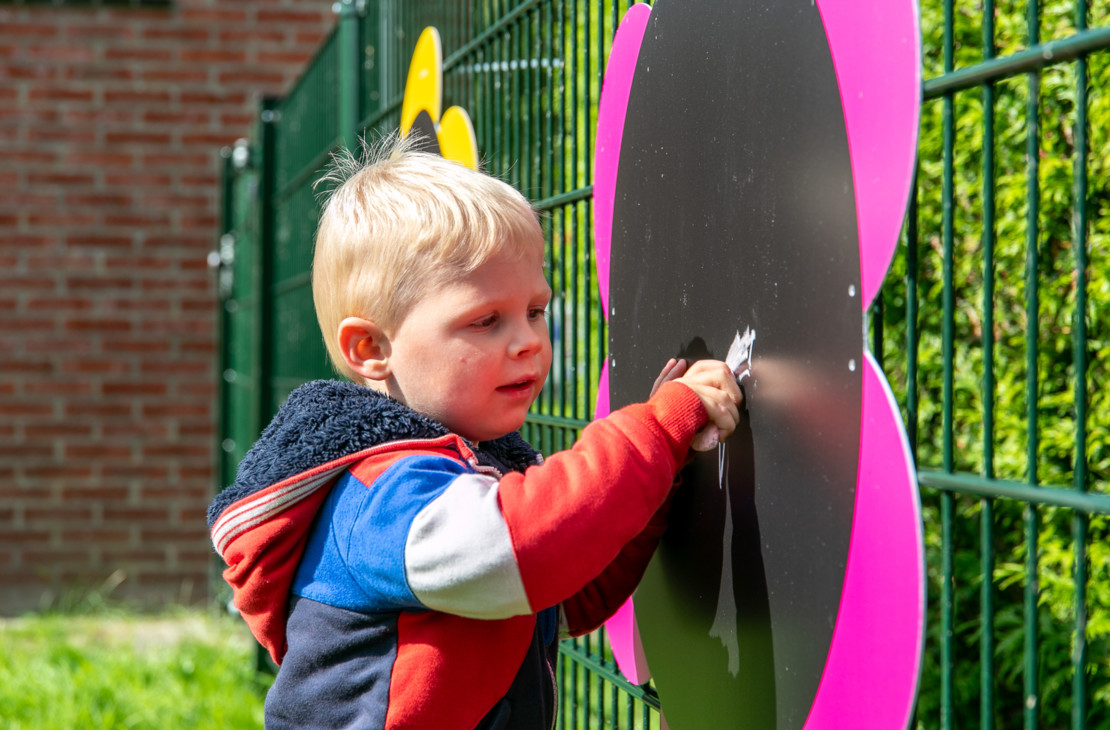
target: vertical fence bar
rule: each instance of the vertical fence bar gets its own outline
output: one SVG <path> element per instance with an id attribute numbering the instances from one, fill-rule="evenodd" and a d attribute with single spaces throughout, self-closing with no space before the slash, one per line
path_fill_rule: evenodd
<path id="1" fill-rule="evenodd" d="M 569 371 L 571 384 L 570 398 L 571 410 L 569 415 L 579 416 L 578 408 L 580 389 L 580 374 L 577 367 L 582 351 L 582 341 L 579 335 L 583 321 L 580 316 L 588 309 L 589 297 L 584 285 L 587 269 L 591 265 L 592 233 L 591 198 L 579 203 L 574 215 L 582 221 L 575 251 L 574 272 L 571 289 L 571 299 L 574 305 L 574 334 L 570 344 L 571 354 Z M 592 185 L 592 156 L 591 133 L 594 129 L 592 122 L 591 109 L 597 98 L 593 91 L 593 69 L 595 65 L 590 38 L 595 14 L 592 9 L 589 0 L 583 0 L 583 15 L 582 26 L 585 30 L 581 49 L 583 60 L 581 74 L 583 97 L 580 104 L 583 116 L 582 133 L 582 144 L 577 161 L 579 172 L 580 186 Z"/>
<path id="2" fill-rule="evenodd" d="M 608 682 L 601 674 L 597 674 L 597 702 L 599 709 L 599 720 L 598 727 L 604 727 L 616 725 L 615 707 L 610 708 L 606 701 L 606 691 Z M 599 659 L 603 659 L 605 642 L 604 635 L 604 631 L 598 632 L 598 651 Z"/>
<path id="3" fill-rule="evenodd" d="M 256 262 L 258 283 L 256 309 L 253 313 L 258 356 L 255 360 L 257 396 L 254 402 L 255 422 L 260 426 L 269 422 L 274 412 L 273 356 L 274 270 L 275 228 L 276 158 L 275 154 L 279 116 L 277 110 L 280 102 L 276 97 L 262 99 L 260 118 L 259 202 L 258 241 Z M 255 669 L 260 672 L 272 672 L 269 653 L 259 643 L 255 648 Z"/>
<path id="4" fill-rule="evenodd" d="M 918 456 L 917 441 L 918 407 L 917 375 L 918 369 L 918 342 L 917 323 L 918 305 L 919 207 L 919 191 L 918 181 L 920 170 L 920 162 L 915 164 L 907 216 L 905 274 L 906 365 L 905 422 L 910 450 L 916 464 Z M 920 714 L 915 706 L 914 716 L 916 722 L 920 723 Z"/>
<path id="5" fill-rule="evenodd" d="M 885 308 L 884 298 L 878 295 L 867 310 L 865 324 L 870 326 L 871 334 L 871 350 L 881 362 L 881 357 L 885 345 L 884 340 L 885 330 L 884 326 Z"/>
<path id="6" fill-rule="evenodd" d="M 548 162 L 548 198 L 564 191 L 565 165 L 564 121 L 566 113 L 565 74 L 566 70 L 565 55 L 565 35 L 566 31 L 565 0 L 549 0 L 549 17 L 554 17 L 547 30 L 549 45 L 552 57 L 564 60 L 558 69 L 553 69 L 551 86 L 549 90 L 548 107 L 547 133 L 552 145 Z M 565 223 L 561 209 L 548 214 L 552 232 L 548 265 L 553 289 L 555 285 L 555 267 L 557 244 L 565 235 Z M 553 379 L 549 378 L 543 392 L 545 413 L 553 413 L 555 396 Z M 557 321 L 560 314 L 556 300 L 550 307 L 553 347 L 557 345 Z M 550 429 L 545 429 L 544 452 L 551 450 Z"/>
<path id="7" fill-rule="evenodd" d="M 400 46 L 396 35 L 398 11 L 396 0 L 381 0 L 382 14 L 382 21 L 379 29 L 380 43 L 383 53 L 379 54 L 382 58 L 385 65 L 383 69 L 383 81 L 381 95 L 383 106 L 392 103 L 398 94 L 398 76 L 405 73 L 406 66 L 402 63 Z"/>
<path id="8" fill-rule="evenodd" d="M 522 131 L 522 116 L 513 108 L 521 98 L 522 84 L 520 66 L 521 56 L 519 52 L 520 46 L 521 26 L 519 17 L 506 28 L 503 43 L 504 52 L 502 60 L 509 72 L 507 78 L 509 93 L 503 96 L 505 101 L 504 112 L 510 121 L 509 130 L 510 136 L 508 145 L 509 155 L 508 164 L 513 184 L 519 189 L 524 189 L 525 179 L 521 159 L 521 153 L 523 148 Z"/>
<path id="9" fill-rule="evenodd" d="M 581 104 L 579 93 L 579 17 L 577 0 L 571 0 L 569 20 L 569 45 L 567 55 L 569 62 L 569 87 L 565 93 L 569 98 L 569 161 L 568 179 L 563 191 L 575 190 L 580 184 L 578 163 L 579 157 L 579 111 Z M 559 391 L 559 415 L 567 416 L 568 386 L 568 374 L 565 366 L 568 347 L 568 323 L 571 319 L 571 303 L 567 284 L 574 274 L 568 274 L 569 258 L 575 250 L 580 231 L 577 218 L 577 204 L 569 203 L 564 206 L 564 217 L 568 229 L 560 245 L 560 271 L 562 278 L 562 291 L 560 320 L 562 324 L 560 335 L 562 374 Z M 564 431 L 559 430 L 559 449 L 564 446 L 563 438 Z"/>
<path id="10" fill-rule="evenodd" d="M 953 269 L 954 227 L 954 99 L 950 91 L 943 99 L 942 123 L 943 147 L 942 211 L 943 281 L 942 347 L 943 391 L 942 395 L 943 423 L 942 430 L 943 468 L 947 473 L 953 470 L 953 338 L 954 312 Z M 952 492 L 945 490 L 940 496 L 942 540 L 941 551 L 941 727 L 950 730 L 954 725 L 954 566 L 953 526 L 955 507 Z M 951 73 L 954 66 L 954 15 L 953 0 L 944 0 L 943 60 L 945 73 Z"/>
<path id="11" fill-rule="evenodd" d="M 517 60 L 521 83 L 521 94 L 517 105 L 520 122 L 521 153 L 518 164 L 522 165 L 521 188 L 526 197 L 534 196 L 532 152 L 535 144 L 532 134 L 532 110 L 531 101 L 534 95 L 532 83 L 532 64 L 537 60 L 531 57 L 531 24 L 532 10 L 521 16 L 517 23 Z"/>
<path id="12" fill-rule="evenodd" d="M 261 122 L 261 147 L 259 200 L 260 220 L 260 244 L 258 249 L 259 283 L 256 319 L 259 335 L 258 379 L 257 384 L 259 391 L 257 402 L 259 409 L 257 424 L 269 423 L 275 409 L 273 402 L 273 363 L 274 263 L 275 235 L 276 151 L 279 122 L 278 108 L 279 102 L 277 98 L 267 98 L 262 101 Z"/>
<path id="13" fill-rule="evenodd" d="M 591 724 L 592 706 L 592 691 L 589 673 L 587 670 L 584 678 L 583 707 L 584 723 L 583 727 L 589 728 Z M 588 657 L 591 653 L 591 636 L 588 634 L 582 637 L 582 643 L 584 651 Z"/>
<path id="14" fill-rule="evenodd" d="M 482 128 L 483 132 L 483 153 L 489 165 L 497 164 L 493 157 L 496 141 L 495 133 L 494 94 L 494 66 L 497 60 L 488 42 L 481 49 L 483 62 L 481 65 L 483 96 L 482 112 L 483 118 Z M 484 20 L 485 12 L 484 12 L 479 14 Z"/>
<path id="15" fill-rule="evenodd" d="M 1039 164 L 1040 142 L 1040 74 L 1037 70 L 1027 73 L 1028 93 L 1026 116 L 1026 160 L 1027 168 L 1026 214 L 1026 371 L 1027 472 L 1029 484 L 1036 485 L 1038 481 L 1037 457 L 1038 447 L 1037 402 L 1037 348 L 1039 336 L 1040 307 L 1038 285 L 1038 266 L 1040 197 Z M 1039 592 L 1038 569 L 1038 543 L 1040 520 L 1037 505 L 1029 503 L 1025 509 L 1026 544 L 1025 649 L 1025 730 L 1036 730 L 1039 716 L 1038 699 L 1039 684 L 1037 663 L 1038 647 L 1037 618 L 1037 600 Z M 1027 23 L 1030 47 L 1040 41 L 1040 10 L 1038 0 L 1029 0 Z"/>
<path id="16" fill-rule="evenodd" d="M 358 146 L 358 131 L 360 120 L 360 95 L 361 53 L 359 39 L 359 19 L 354 0 L 341 0 L 338 7 L 338 18 L 337 37 L 338 47 L 337 70 L 338 84 L 337 105 L 339 121 L 339 138 L 341 145 L 351 150 L 356 150 Z"/>
<path id="17" fill-rule="evenodd" d="M 994 478 L 994 319 L 995 175 L 994 84 L 987 82 L 982 89 L 983 133 L 982 145 L 981 190 L 983 213 L 982 249 L 983 253 L 982 334 L 981 338 L 983 362 L 982 411 L 983 476 L 988 479 Z M 980 504 L 980 569 L 981 573 L 980 604 L 981 629 L 980 652 L 980 730 L 993 730 L 994 726 L 994 562 L 994 501 L 985 497 Z M 994 30 L 994 0 L 985 0 L 983 12 L 982 43 L 984 62 L 995 56 Z"/>
<path id="18" fill-rule="evenodd" d="M 568 693 L 566 692 L 567 680 L 567 666 L 572 662 L 565 654 L 560 654 L 557 661 L 558 683 L 560 690 L 558 718 L 558 724 L 559 730 L 565 730 L 567 726 L 567 715 Z"/>
<path id="19" fill-rule="evenodd" d="M 522 36 L 523 62 L 527 64 L 525 68 L 525 98 L 522 104 L 525 116 L 527 172 L 525 196 L 535 200 L 539 193 L 538 177 L 540 165 L 539 151 L 542 147 L 538 131 L 538 92 L 542 88 L 539 72 L 542 55 L 536 43 L 537 36 L 536 25 L 538 14 L 538 9 L 534 7 L 528 11 L 522 22 L 523 28 Z"/>
<path id="20" fill-rule="evenodd" d="M 496 174 L 503 179 L 511 180 L 512 171 L 508 162 L 511 142 L 511 132 L 506 112 L 507 95 L 506 91 L 507 81 L 505 70 L 506 43 L 504 33 L 499 33 L 489 41 L 492 49 L 491 58 L 491 75 L 493 79 L 493 87 L 491 103 L 493 107 L 493 128 L 492 149 L 496 150 Z M 496 10 L 491 22 L 495 23 L 501 17 L 502 11 L 499 3 L 495 3 Z"/>
<path id="21" fill-rule="evenodd" d="M 1074 490 L 1083 493 L 1087 492 L 1087 329 L 1086 325 L 1087 303 L 1087 229 L 1088 225 L 1087 198 L 1088 116 L 1088 72 L 1086 56 L 1080 56 L 1076 63 L 1076 102 L 1073 214 L 1076 282 L 1075 319 L 1073 329 L 1073 351 L 1075 374 L 1074 392 L 1076 427 L 1074 473 Z M 1087 550 L 1089 519 L 1087 513 L 1077 512 L 1073 518 L 1073 540 L 1075 552 L 1074 585 L 1075 634 L 1073 654 L 1072 721 L 1073 730 L 1082 730 L 1086 726 L 1087 698 L 1086 666 L 1087 662 Z M 1087 0 L 1076 0 L 1076 30 L 1081 32 L 1087 29 Z"/>
<path id="22" fill-rule="evenodd" d="M 590 271 L 596 285 L 590 287 L 591 294 L 597 292 L 596 304 L 592 315 L 587 311 L 587 322 L 597 322 L 593 345 L 587 348 L 591 356 L 587 361 L 586 368 L 591 386 L 598 386 L 608 350 L 606 321 L 606 316 L 601 304 L 600 289 L 602 282 L 597 278 L 595 269 Z M 597 71 L 599 98 L 607 65 L 606 45 L 611 49 L 611 43 L 619 24 L 618 0 L 608 0 L 610 20 L 609 32 L 599 31 L 599 59 Z M 585 418 L 591 418 L 596 397 L 596 389 L 587 390 Z M 603 11 L 599 6 L 599 27 L 603 26 Z"/>
<path id="23" fill-rule="evenodd" d="M 554 160 L 556 144 L 554 121 L 555 97 L 558 74 L 556 62 L 559 57 L 556 53 L 553 28 L 555 24 L 554 15 L 553 0 L 544 0 L 542 7 L 545 20 L 542 24 L 543 30 L 543 47 L 545 51 L 545 57 L 549 59 L 546 105 L 543 123 L 543 136 L 546 142 L 546 153 L 543 166 L 542 197 L 551 197 L 555 191 L 555 177 L 556 173 Z M 552 216 L 547 216 L 546 220 L 550 221 Z"/>
<path id="24" fill-rule="evenodd" d="M 542 3 L 537 3 L 529 12 L 527 18 L 526 53 L 529 57 L 528 83 L 530 91 L 528 102 L 528 133 L 531 143 L 529 154 L 531 170 L 529 180 L 529 198 L 542 199 L 544 157 L 547 151 L 547 141 L 542 135 L 544 106 L 544 95 L 547 85 L 545 81 L 545 67 L 548 56 L 542 42 L 542 20 L 543 12 Z"/>
<path id="25" fill-rule="evenodd" d="M 218 267 L 218 335 L 217 402 L 216 407 L 217 419 L 217 431 L 215 437 L 216 471 L 215 488 L 220 489 L 232 482 L 228 478 L 233 467 L 231 454 L 224 446 L 224 441 L 231 432 L 230 401 L 230 386 L 226 374 L 231 365 L 231 313 L 228 309 L 229 302 L 234 295 L 233 288 L 224 286 L 225 272 L 234 277 L 233 261 L 224 260 L 224 240 L 233 235 L 235 203 L 235 172 L 230 149 L 226 148 L 221 152 L 220 197 L 221 208 L 220 221 L 220 236 L 217 242 L 216 253 L 220 255 Z"/>
<path id="26" fill-rule="evenodd" d="M 539 145 L 536 175 L 537 197 L 541 199 L 551 197 L 554 189 L 554 109 L 556 74 L 553 34 L 554 16 L 551 0 L 543 0 L 537 9 L 539 23 L 536 32 L 537 59 L 549 61 L 545 68 L 542 64 L 540 77 L 543 81 L 539 88 L 536 101 L 537 124 L 537 138 L 543 141 Z M 542 220 L 549 244 L 554 240 L 556 228 L 553 217 L 545 210 Z M 548 315 L 549 334 L 553 323 L 552 311 L 549 304 Z M 541 403 L 545 398 L 550 387 L 549 381 L 540 396 Z M 551 272 L 550 257 L 547 270 Z"/>
<path id="27" fill-rule="evenodd" d="M 1035 70 L 1027 73 L 1026 148 L 1027 168 L 1026 269 L 1025 273 L 1026 299 L 1026 370 L 1027 472 L 1028 484 L 1038 484 L 1038 422 L 1037 418 L 1038 388 L 1039 293 L 1038 286 L 1039 214 L 1039 72 Z M 1039 711 L 1038 646 L 1038 557 L 1039 513 L 1036 505 L 1030 502 L 1025 508 L 1026 573 L 1024 619 L 1025 664 L 1024 671 L 1024 730 L 1035 730 L 1038 724 Z M 1039 42 L 1039 0 L 1029 0 L 1027 15 L 1028 44 L 1032 46 Z"/>
<path id="28" fill-rule="evenodd" d="M 619 704 L 620 694 L 616 684 L 610 684 L 610 703 L 612 718 L 612 726 L 616 727 L 620 726 Z M 631 696 L 626 695 L 626 704 L 632 706 Z M 630 722 L 625 724 L 630 728 Z"/>
<path id="29" fill-rule="evenodd" d="M 953 443 L 954 313 L 954 288 L 953 271 L 954 249 L 954 153 L 955 141 L 954 118 L 954 99 L 951 92 L 944 97 L 943 114 L 942 233 L 943 258 L 942 265 L 942 346 L 943 372 L 942 396 L 943 420 L 942 433 L 943 467 L 946 472 L 953 469 Z M 951 74 L 953 59 L 953 0 L 945 0 L 945 14 L 946 20 L 944 40 L 945 72 Z"/>
<path id="30" fill-rule="evenodd" d="M 918 171 L 916 167 L 912 184 L 907 224 L 906 269 L 905 277 L 906 295 L 906 389 L 905 400 L 907 437 L 916 463 L 917 456 L 918 394 L 917 386 L 918 368 L 918 336 L 917 327 L 918 303 L 919 211 L 917 178 Z"/>
<path id="31" fill-rule="evenodd" d="M 571 685 L 570 689 L 571 699 L 571 711 L 572 727 L 576 730 L 580 727 L 578 720 L 580 716 L 580 700 L 579 677 L 582 672 L 582 665 L 575 660 L 572 664 Z M 581 638 L 577 638 L 573 640 L 576 649 L 581 649 Z"/>

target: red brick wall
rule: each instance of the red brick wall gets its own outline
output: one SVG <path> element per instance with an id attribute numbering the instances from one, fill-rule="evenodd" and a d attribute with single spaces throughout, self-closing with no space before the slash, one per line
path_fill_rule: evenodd
<path id="1" fill-rule="evenodd" d="M 0 614 L 24 611 L 123 580 L 111 596 L 157 603 L 205 598 L 211 553 L 203 515 L 213 487 L 215 395 L 215 292 L 205 255 L 215 246 L 219 212 L 218 149 L 249 133 L 260 96 L 286 91 L 334 22 L 330 0 L 180 0 L 161 10 L 0 7 Z"/>

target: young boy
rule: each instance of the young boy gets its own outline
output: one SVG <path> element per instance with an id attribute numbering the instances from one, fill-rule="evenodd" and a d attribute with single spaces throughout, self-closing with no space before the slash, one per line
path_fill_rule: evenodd
<path id="1" fill-rule="evenodd" d="M 725 438 L 737 424 L 740 390 L 728 368 L 721 362 L 667 363 L 648 402 L 623 408 L 587 427 L 573 448 L 544 460 L 516 433 L 547 377 L 552 355 L 544 313 L 552 293 L 544 277 L 544 244 L 535 213 L 518 191 L 491 177 L 394 141 L 371 151 L 366 161 L 343 156 L 326 179 L 337 186 L 326 204 L 317 233 L 312 282 L 316 310 L 330 358 L 351 383 L 316 381 L 295 390 L 240 465 L 236 483 L 215 498 L 208 521 L 239 611 L 281 668 L 265 704 L 269 728 L 551 728 L 555 718 L 556 637 L 589 632 L 606 620 L 634 591 L 663 530 L 665 505 L 697 432 Z"/>

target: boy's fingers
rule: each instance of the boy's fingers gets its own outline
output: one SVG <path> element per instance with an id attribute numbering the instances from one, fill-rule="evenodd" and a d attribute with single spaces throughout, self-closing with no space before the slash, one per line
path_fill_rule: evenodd
<path id="1" fill-rule="evenodd" d="M 660 384 L 681 377 L 687 372 L 688 368 L 687 360 L 682 359 L 670 358 L 662 370 L 656 381 Z"/>
<path id="2" fill-rule="evenodd" d="M 702 452 L 711 450 L 717 447 L 721 440 L 721 435 L 715 426 L 707 426 L 697 433 L 694 437 L 691 443 L 691 448 L 696 451 Z"/>
<path id="3" fill-rule="evenodd" d="M 687 380 L 694 382 L 700 382 L 723 391 L 734 404 L 739 405 L 743 399 L 743 395 L 735 375 L 724 362 L 716 361 L 699 361 L 692 366 L 685 376 Z"/>
<path id="4" fill-rule="evenodd" d="M 687 372 L 687 365 L 686 360 L 671 358 L 667 362 L 653 384 L 649 397 L 655 393 L 662 384 L 680 378 Z"/>
<path id="5" fill-rule="evenodd" d="M 691 447 L 698 451 L 705 451 L 728 438 L 736 428 L 740 418 L 739 407 L 743 400 L 743 393 L 735 376 L 725 363 L 713 360 L 703 360 L 692 364 L 680 379 L 697 393 L 707 413 L 708 423 L 696 435 Z M 668 368 L 664 368 L 657 383 L 661 384 Z"/>
<path id="6" fill-rule="evenodd" d="M 720 367 L 716 369 L 717 382 L 720 388 L 725 392 L 732 403 L 737 406 L 743 401 L 743 395 L 735 375 L 727 365 L 723 363 L 719 363 Z"/>
<path id="7" fill-rule="evenodd" d="M 725 437 L 734 430 L 739 420 L 739 414 L 737 406 L 729 400 L 718 404 L 718 408 L 710 412 L 710 420 L 717 428 L 724 432 Z"/>
<path id="8" fill-rule="evenodd" d="M 716 398 L 706 409 L 709 416 L 709 423 L 696 434 L 690 446 L 697 451 L 706 451 L 714 448 L 717 444 L 726 440 L 734 431 L 738 423 L 739 414 L 734 404 L 726 399 Z"/>
<path id="9" fill-rule="evenodd" d="M 727 438 L 735 429 L 739 420 L 739 409 L 726 390 L 709 383 L 687 381 L 687 385 L 696 392 L 706 411 L 708 422 L 697 434 L 693 447 L 699 451 L 707 450 L 706 444 L 712 441 L 712 445 Z"/>
<path id="10" fill-rule="evenodd" d="M 697 367 L 697 375 L 706 378 L 710 382 L 720 387 L 724 387 L 731 382 L 735 382 L 735 376 L 729 368 L 724 362 L 713 360 L 703 360 L 696 363 L 689 369 L 692 375 Z"/>

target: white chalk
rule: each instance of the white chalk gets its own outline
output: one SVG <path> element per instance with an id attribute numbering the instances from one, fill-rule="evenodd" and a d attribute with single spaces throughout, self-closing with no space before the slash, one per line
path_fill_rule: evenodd
<path id="1" fill-rule="evenodd" d="M 742 337 L 738 330 L 730 346 L 725 361 L 739 381 L 751 374 L 751 362 L 756 334 L 749 326 Z"/>

